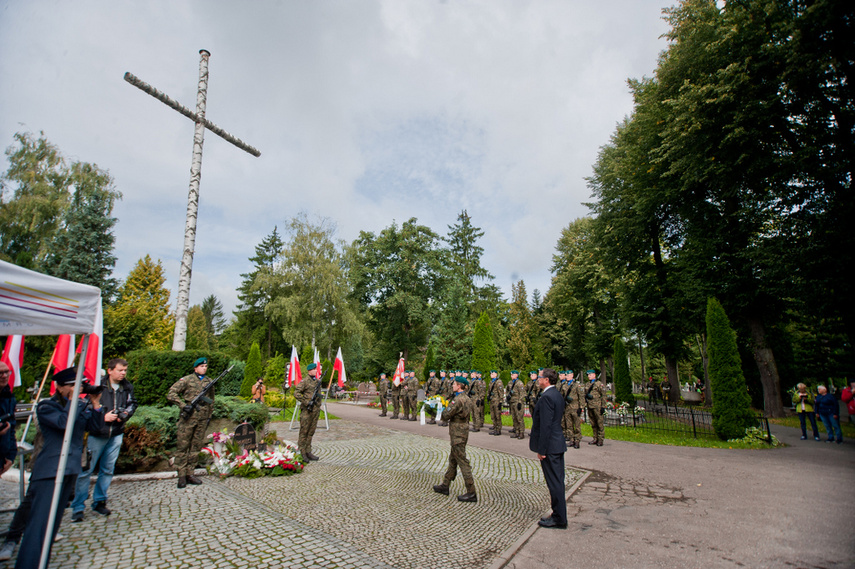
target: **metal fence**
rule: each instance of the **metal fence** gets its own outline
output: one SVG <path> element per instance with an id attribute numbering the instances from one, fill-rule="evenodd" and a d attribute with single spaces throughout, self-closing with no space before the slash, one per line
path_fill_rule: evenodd
<path id="1" fill-rule="evenodd" d="M 708 410 L 691 406 L 682 406 L 660 403 L 653 403 L 642 400 L 636 403 L 640 409 L 635 412 L 628 411 L 625 415 L 619 415 L 614 412 L 608 412 L 606 416 L 607 424 L 614 426 L 625 426 L 637 429 L 674 433 L 695 438 L 704 437 L 717 438 L 712 425 L 712 413 Z M 767 443 L 772 441 L 768 418 L 760 414 L 751 414 L 751 425 L 766 433 Z"/>

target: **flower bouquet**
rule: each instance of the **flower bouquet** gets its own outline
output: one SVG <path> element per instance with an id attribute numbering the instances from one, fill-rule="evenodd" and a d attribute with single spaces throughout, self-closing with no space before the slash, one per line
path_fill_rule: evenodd
<path id="1" fill-rule="evenodd" d="M 448 408 L 448 401 L 440 395 L 435 395 L 424 400 L 423 404 L 426 411 L 440 419 L 440 417 L 443 409 Z"/>
<path id="2" fill-rule="evenodd" d="M 203 447 L 202 452 L 211 456 L 212 461 L 208 468 L 209 472 L 224 478 L 231 475 L 249 478 L 256 478 L 264 476 L 282 476 L 302 472 L 304 464 L 302 457 L 294 447 L 280 444 L 267 451 L 240 451 L 230 439 L 225 447 L 218 450 L 214 446 L 223 442 L 216 442 L 210 446 Z"/>

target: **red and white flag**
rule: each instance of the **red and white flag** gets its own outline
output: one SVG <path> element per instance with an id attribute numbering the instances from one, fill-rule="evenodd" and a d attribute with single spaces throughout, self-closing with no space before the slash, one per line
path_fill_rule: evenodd
<path id="1" fill-rule="evenodd" d="M 88 335 L 89 339 L 87 350 L 87 355 L 84 367 L 83 375 L 88 379 L 90 384 L 97 385 L 100 379 L 102 367 L 102 350 L 101 339 L 103 335 L 103 321 L 101 307 L 99 303 L 96 314 L 95 326 L 92 333 Z M 77 353 L 81 353 L 83 344 L 82 341 L 79 347 L 78 345 Z"/>
<path id="2" fill-rule="evenodd" d="M 404 367 L 404 358 L 400 358 L 395 371 L 392 382 L 396 387 L 400 385 L 403 381 Z"/>
<path id="3" fill-rule="evenodd" d="M 296 348 L 292 344 L 292 352 L 290 360 L 287 379 L 287 387 L 293 387 L 300 383 L 301 379 L 302 379 L 301 374 L 300 364 Z"/>
<path id="4" fill-rule="evenodd" d="M 338 387 L 342 388 L 347 380 L 342 354 L 340 346 L 333 366 L 333 370 L 338 372 Z"/>
<path id="5" fill-rule="evenodd" d="M 23 362 L 24 350 L 24 336 L 20 335 L 13 335 L 7 337 L 1 359 L 11 369 L 11 375 L 9 379 L 9 384 L 10 388 L 21 386 L 21 367 Z"/>
<path id="6" fill-rule="evenodd" d="M 75 335 L 64 334 L 59 336 L 50 365 L 54 366 L 54 371 L 60 371 L 68 368 L 74 366 L 75 348 Z"/>
<path id="7" fill-rule="evenodd" d="M 322 378 L 322 368 L 320 360 L 319 352 L 317 348 L 315 348 L 314 355 L 314 362 L 316 365 L 316 378 L 321 381 Z"/>

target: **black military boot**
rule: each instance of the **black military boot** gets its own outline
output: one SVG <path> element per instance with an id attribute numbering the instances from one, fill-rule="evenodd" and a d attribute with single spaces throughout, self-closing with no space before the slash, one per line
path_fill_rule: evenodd
<path id="1" fill-rule="evenodd" d="M 433 490 L 438 493 L 448 496 L 450 492 L 449 486 L 447 484 L 443 483 L 441 484 L 435 485 L 433 486 Z"/>
<path id="2" fill-rule="evenodd" d="M 195 485 L 201 485 L 202 481 L 198 478 L 193 475 L 187 475 L 186 477 L 186 481 L 188 484 Z"/>
<path id="3" fill-rule="evenodd" d="M 399 418 L 398 414 L 394 414 L 389 418 L 392 419 L 397 419 Z"/>
<path id="4" fill-rule="evenodd" d="M 458 501 L 463 502 L 477 503 L 477 496 L 475 491 L 471 491 L 457 497 Z"/>
<path id="5" fill-rule="evenodd" d="M 186 488 L 187 484 L 187 480 L 185 476 L 179 476 L 178 479 L 178 485 L 177 483 L 178 488 Z"/>
<path id="6" fill-rule="evenodd" d="M 308 452 L 305 454 L 305 458 L 310 461 L 318 461 L 319 459 L 320 458 L 310 452 Z"/>
<path id="7" fill-rule="evenodd" d="M 580 441 L 576 441 L 574 444 L 574 448 L 576 449 L 580 449 Z"/>

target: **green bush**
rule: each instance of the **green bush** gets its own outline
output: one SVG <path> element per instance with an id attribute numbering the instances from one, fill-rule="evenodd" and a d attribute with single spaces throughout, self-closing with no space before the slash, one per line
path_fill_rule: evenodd
<path id="1" fill-rule="evenodd" d="M 173 405 L 169 405 L 165 407 L 143 405 L 138 407 L 135 413 L 128 421 L 128 427 L 135 425 L 143 427 L 149 433 L 158 433 L 165 448 L 174 448 L 176 443 L 177 422 L 179 413 L 179 408 Z"/>
<path id="2" fill-rule="evenodd" d="M 264 395 L 264 401 L 267 406 L 270 407 L 280 408 L 284 406 L 285 402 L 285 395 L 280 392 L 276 391 L 277 392 L 271 391 Z"/>
<path id="3" fill-rule="evenodd" d="M 269 419 L 269 413 L 266 406 L 248 402 L 242 400 L 237 397 L 225 397 L 217 396 L 215 399 L 214 409 L 212 418 L 216 419 L 227 418 L 236 423 L 248 422 L 253 426 L 256 431 L 262 430 Z"/>
<path id="4" fill-rule="evenodd" d="M 258 342 L 253 342 L 247 360 L 243 380 L 240 387 L 240 391 L 239 395 L 247 399 L 251 397 L 252 388 L 258 378 L 263 376 L 263 368 L 260 350 Z"/>
<path id="5" fill-rule="evenodd" d="M 487 379 L 491 370 L 496 368 L 496 350 L 494 342 L 490 320 L 486 312 L 482 312 L 476 323 L 473 340 L 472 363 L 472 368 L 482 372 Z"/>
<path id="6" fill-rule="evenodd" d="M 709 372 L 713 401 L 712 417 L 713 427 L 717 436 L 723 440 L 735 439 L 744 437 L 746 429 L 752 426 L 754 419 L 737 345 L 736 335 L 721 304 L 714 298 L 709 298 L 706 316 L 707 333 L 709 345 Z"/>
<path id="7" fill-rule="evenodd" d="M 244 378 L 245 363 L 238 360 L 232 360 L 229 364 L 233 368 L 218 383 L 215 390 L 217 394 L 224 396 L 239 396 L 241 384 Z"/>
<path id="8" fill-rule="evenodd" d="M 150 431 L 141 424 L 129 422 L 125 429 L 120 453 L 116 463 L 116 470 L 121 473 L 148 471 L 158 462 L 165 457 L 164 453 L 165 447 L 161 433 L 155 430 Z"/>
<path id="9" fill-rule="evenodd" d="M 167 405 L 166 395 L 170 387 L 181 378 L 193 372 L 193 362 L 200 357 L 207 357 L 209 365 L 209 375 L 212 379 L 227 369 L 230 363 L 230 357 L 224 353 L 196 350 L 180 352 L 147 350 L 137 350 L 127 354 L 128 368 L 127 379 L 133 383 L 135 396 L 141 405 Z"/>

